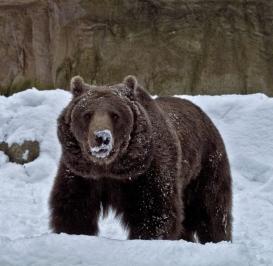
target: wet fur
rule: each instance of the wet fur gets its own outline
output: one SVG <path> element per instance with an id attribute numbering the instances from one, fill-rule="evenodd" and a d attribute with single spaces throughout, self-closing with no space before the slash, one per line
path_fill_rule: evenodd
<path id="1" fill-rule="evenodd" d="M 72 100 L 59 117 L 58 122 L 58 136 L 62 146 L 62 155 L 50 199 L 51 217 L 51 226 L 55 232 L 60 233 L 96 235 L 98 231 L 98 218 L 102 206 L 105 214 L 111 206 L 121 218 L 124 225 L 129 230 L 129 239 L 183 239 L 194 242 L 194 233 L 201 243 L 231 240 L 232 222 L 231 212 L 232 204 L 231 178 L 229 164 L 224 145 L 219 133 L 211 121 L 203 111 L 189 101 L 170 97 L 160 97 L 155 100 L 140 86 L 136 86 L 130 95 L 125 95 L 126 89 L 123 83 L 109 87 L 108 90 L 115 91 L 123 98 L 133 115 L 133 128 L 129 138 L 124 145 L 124 150 L 118 154 L 113 163 L 106 166 L 93 163 L 83 154 L 82 144 L 77 141 L 73 135 L 71 128 L 71 112 L 80 99 L 78 96 Z M 116 104 L 113 99 L 113 109 Z M 133 87 L 135 82 L 131 80 Z"/>

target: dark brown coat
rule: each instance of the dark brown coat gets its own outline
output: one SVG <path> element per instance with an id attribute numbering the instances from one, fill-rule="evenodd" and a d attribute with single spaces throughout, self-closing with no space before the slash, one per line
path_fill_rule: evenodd
<path id="1" fill-rule="evenodd" d="M 80 77 L 72 78 L 71 89 L 74 96 L 72 100 L 59 117 L 58 124 L 58 136 L 62 146 L 62 156 L 50 199 L 51 215 L 51 226 L 56 233 L 83 234 L 94 235 L 98 233 L 98 219 L 101 205 L 105 214 L 111 206 L 115 209 L 129 232 L 129 239 L 183 239 L 194 242 L 194 233 L 201 243 L 231 240 L 232 222 L 231 212 L 232 208 L 232 188 L 229 164 L 223 141 L 218 131 L 205 113 L 198 107 L 186 100 L 170 97 L 160 97 L 154 100 L 145 90 L 138 85 L 135 77 L 129 76 L 119 85 L 95 87 L 85 84 Z M 108 156 L 100 158 L 90 153 L 90 147 L 99 146 L 95 133 L 103 128 L 111 132 L 113 146 Z"/>

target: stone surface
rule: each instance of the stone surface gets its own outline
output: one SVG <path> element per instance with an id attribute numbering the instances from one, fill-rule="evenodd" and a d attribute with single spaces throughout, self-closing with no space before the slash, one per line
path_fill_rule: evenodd
<path id="1" fill-rule="evenodd" d="M 39 143 L 36 141 L 25 141 L 21 144 L 14 143 L 9 147 L 7 143 L 3 142 L 0 143 L 0 151 L 2 151 L 8 156 L 9 160 L 9 161 L 14 162 L 20 164 L 24 164 L 32 161 L 36 159 L 39 155 L 40 151 L 39 147 Z"/>
<path id="2" fill-rule="evenodd" d="M 31 86 L 42 88 L 67 87 L 69 79 L 76 74 L 82 75 L 87 82 L 96 84 L 115 83 L 121 80 L 128 74 L 135 74 L 142 84 L 148 88 L 152 94 L 172 94 L 176 93 L 199 94 L 244 93 L 262 92 L 273 96 L 273 2 L 265 0 L 158 0 L 76 0 L 72 1 L 64 0 L 5 0 L 0 2 L 0 93 L 7 95 Z"/>
<path id="3" fill-rule="evenodd" d="M 6 155 L 8 152 L 8 144 L 4 142 L 0 142 L 0 151 L 4 152 Z"/>

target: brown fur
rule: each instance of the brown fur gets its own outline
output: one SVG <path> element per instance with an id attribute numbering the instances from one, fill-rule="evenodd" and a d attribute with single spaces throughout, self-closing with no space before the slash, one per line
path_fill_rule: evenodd
<path id="1" fill-rule="evenodd" d="M 109 207 L 114 208 L 128 230 L 130 239 L 184 239 L 193 242 L 195 233 L 201 243 L 231 240 L 232 220 L 231 214 L 232 204 L 231 178 L 228 159 L 221 136 L 211 121 L 203 111 L 189 101 L 170 97 L 160 97 L 155 100 L 139 85 L 134 77 L 129 76 L 120 85 L 93 87 L 84 83 L 80 77 L 73 78 L 71 84 L 73 98 L 58 119 L 58 136 L 62 146 L 62 156 L 50 199 L 51 215 L 51 225 L 54 231 L 60 233 L 96 235 L 98 231 L 98 218 L 101 207 L 106 214 Z M 102 128 L 108 128 L 113 134 L 113 150 L 107 158 L 101 159 L 90 155 L 89 149 L 94 141 L 94 131 Z"/>

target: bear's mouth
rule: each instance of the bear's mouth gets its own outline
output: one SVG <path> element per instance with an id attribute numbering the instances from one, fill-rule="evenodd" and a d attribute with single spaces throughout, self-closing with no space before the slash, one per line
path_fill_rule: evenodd
<path id="1" fill-rule="evenodd" d="M 108 157 L 111 152 L 112 148 L 107 145 L 101 145 L 103 146 L 95 147 L 91 147 L 90 150 L 91 155 L 97 158 L 103 159 L 104 158 Z"/>

